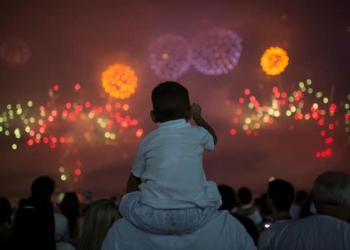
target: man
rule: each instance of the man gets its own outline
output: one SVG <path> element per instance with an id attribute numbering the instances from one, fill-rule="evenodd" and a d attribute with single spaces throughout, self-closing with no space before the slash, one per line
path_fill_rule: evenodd
<path id="1" fill-rule="evenodd" d="M 254 242 L 254 244 L 257 244 L 257 242 L 259 235 L 257 229 L 252 221 L 248 218 L 241 216 L 237 214 L 238 208 L 238 203 L 237 205 L 235 190 L 229 186 L 225 185 L 219 185 L 218 188 L 220 194 L 222 198 L 222 204 L 219 210 L 225 210 L 230 211 L 230 212 L 244 227 L 248 233 L 252 238 Z"/>
<path id="2" fill-rule="evenodd" d="M 350 214 L 350 177 L 341 172 L 327 172 L 320 175 L 315 181 L 313 189 L 314 200 L 317 213 L 306 218 L 291 223 L 281 230 L 270 243 L 270 250 L 287 250 L 291 249 L 306 250 L 312 249 L 325 250 L 346 250 L 350 249 L 350 226 L 347 221 Z"/>
<path id="3" fill-rule="evenodd" d="M 243 187 L 238 190 L 238 199 L 240 206 L 240 208 L 238 212 L 239 215 L 246 217 L 252 220 L 253 222 L 259 230 L 259 232 L 262 228 L 262 218 L 260 214 L 259 209 L 254 205 L 252 205 L 252 194 L 251 190 L 246 187 Z"/>
<path id="4" fill-rule="evenodd" d="M 265 229 L 260 235 L 258 243 L 258 250 L 267 250 L 269 247 L 270 241 L 274 236 L 278 232 L 291 221 L 291 217 L 289 213 L 289 210 L 293 202 L 295 194 L 294 187 L 288 182 L 281 180 L 277 179 L 269 183 L 267 195 L 267 202 L 268 206 L 272 213 L 273 223 L 269 228 Z"/>
<path id="5" fill-rule="evenodd" d="M 211 250 L 215 249 L 226 250 L 234 249 L 241 250 L 255 250 L 256 248 L 253 241 L 244 228 L 235 218 L 226 211 L 218 211 L 213 215 L 205 225 L 193 232 L 188 234 L 151 234 L 136 227 L 125 219 L 123 218 L 116 221 L 109 231 L 102 245 L 102 250 L 155 250 L 168 250 L 172 249 L 181 250 Z"/>

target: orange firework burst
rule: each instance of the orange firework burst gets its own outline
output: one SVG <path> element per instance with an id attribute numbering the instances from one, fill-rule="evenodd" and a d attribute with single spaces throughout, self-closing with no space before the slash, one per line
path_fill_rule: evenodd
<path id="1" fill-rule="evenodd" d="M 122 64 L 116 64 L 109 66 L 109 68 L 103 72 L 101 78 L 102 84 L 104 91 L 112 97 L 119 99 L 126 99 L 136 92 L 135 91 L 137 84 L 138 79 L 136 75 L 134 70 L 130 67 L 126 65 Z"/>
<path id="2" fill-rule="evenodd" d="M 289 59 L 287 52 L 283 49 L 279 47 L 271 47 L 265 51 L 261 58 L 260 64 L 262 68 L 263 71 L 268 75 L 278 75 L 282 73 L 288 65 Z"/>

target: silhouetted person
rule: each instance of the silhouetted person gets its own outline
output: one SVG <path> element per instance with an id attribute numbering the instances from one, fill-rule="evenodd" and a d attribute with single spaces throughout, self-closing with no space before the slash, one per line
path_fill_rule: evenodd
<path id="1" fill-rule="evenodd" d="M 308 197 L 306 201 L 302 207 L 300 212 L 300 216 L 301 218 L 305 218 L 310 216 L 316 214 L 316 210 L 314 206 L 314 200 L 313 193 L 311 192 Z"/>
<path id="2" fill-rule="evenodd" d="M 14 221 L 10 244 L 10 250 L 17 250 L 29 249 L 42 250 L 74 250 L 74 247 L 66 243 L 61 242 L 56 244 L 55 239 L 55 225 L 54 216 L 52 210 L 52 204 L 46 200 L 33 198 L 34 199 L 28 199 L 18 211 Z"/>
<path id="3" fill-rule="evenodd" d="M 229 186 L 225 185 L 219 185 L 218 188 L 220 195 L 221 193 L 222 200 L 222 204 L 219 210 L 226 210 L 230 212 L 244 227 L 248 233 L 252 238 L 254 242 L 254 244 L 257 244 L 257 239 L 258 241 L 259 234 L 256 227 L 252 221 L 248 218 L 245 217 L 238 214 L 237 215 L 238 208 L 238 204 L 236 199 L 236 195 L 234 189 Z"/>
<path id="4" fill-rule="evenodd" d="M 317 214 L 292 222 L 282 229 L 270 243 L 270 250 L 293 250 L 291 249 L 306 250 L 314 249 L 323 250 L 350 250 L 350 226 L 348 222 L 350 211 L 350 177 L 341 172 L 327 172 L 317 177 L 315 181 L 313 189 L 314 201 L 317 212 Z"/>
<path id="5" fill-rule="evenodd" d="M 308 199 L 308 195 L 307 192 L 303 191 L 298 191 L 296 195 L 295 201 L 292 205 L 290 209 L 290 214 L 293 220 L 296 220 L 301 218 L 301 211 L 303 206 L 304 206 Z"/>
<path id="6" fill-rule="evenodd" d="M 17 212 L 14 222 L 13 227 L 13 231 L 11 237 L 11 250 L 29 249 L 48 250 L 54 250 L 56 249 L 54 237 L 54 216 L 53 216 L 51 203 L 47 200 L 32 198 L 23 203 L 21 208 Z"/>
<path id="7" fill-rule="evenodd" d="M 50 177 L 44 176 L 42 177 L 36 178 L 32 184 L 31 189 L 31 198 L 38 200 L 46 201 L 50 203 L 51 202 L 51 198 L 55 189 L 55 183 Z"/>
<path id="8" fill-rule="evenodd" d="M 81 209 L 79 200 L 77 194 L 73 192 L 70 192 L 66 193 L 60 205 L 60 209 L 63 215 L 65 215 L 68 221 L 69 228 L 70 234 L 70 239 L 76 239 L 80 236 L 81 230 L 81 217 L 80 219 L 81 213 Z"/>
<path id="9" fill-rule="evenodd" d="M 67 242 L 69 238 L 68 222 L 65 216 L 59 213 L 54 213 L 54 207 L 52 203 L 51 204 L 51 199 L 55 189 L 55 183 L 50 177 L 46 176 L 42 176 L 34 180 L 31 187 L 31 197 L 27 200 L 22 200 L 19 205 L 21 209 L 25 204 L 29 202 L 33 202 L 37 204 L 50 204 L 52 213 L 54 217 L 55 233 L 55 242 Z"/>
<path id="10" fill-rule="evenodd" d="M 238 214 L 242 216 L 246 217 L 252 220 L 255 225 L 260 229 L 262 225 L 262 218 L 258 209 L 255 205 L 252 204 L 252 195 L 251 190 L 246 187 L 243 187 L 238 190 L 238 200 L 240 207 L 239 211 L 238 209 Z"/>
<path id="11" fill-rule="evenodd" d="M 294 188 L 290 183 L 282 180 L 277 179 L 269 183 L 267 195 L 267 203 L 269 207 L 272 212 L 273 224 L 268 228 L 263 231 L 260 235 L 258 243 L 258 250 L 268 250 L 270 241 L 275 235 L 277 233 L 283 229 L 287 224 L 291 222 L 291 218 L 289 210 L 293 202 L 295 197 L 295 193 Z"/>
<path id="12" fill-rule="evenodd" d="M 262 215 L 263 223 L 263 229 L 261 230 L 264 230 L 270 226 L 271 226 L 273 220 L 272 217 L 272 213 L 268 206 L 267 201 L 267 193 L 265 193 L 261 195 L 259 199 L 259 203 L 258 207 L 261 217 Z"/>
<path id="13" fill-rule="evenodd" d="M 79 243 L 79 250 L 100 250 L 102 246 L 103 241 L 107 234 L 114 221 L 120 217 L 117 206 L 113 200 L 102 199 L 94 202 L 90 205 L 85 219 L 83 229 L 82 236 Z"/>
<path id="14" fill-rule="evenodd" d="M 0 249 L 8 249 L 9 240 L 11 231 L 11 220 L 12 210 L 10 202 L 5 198 L 0 198 Z"/>

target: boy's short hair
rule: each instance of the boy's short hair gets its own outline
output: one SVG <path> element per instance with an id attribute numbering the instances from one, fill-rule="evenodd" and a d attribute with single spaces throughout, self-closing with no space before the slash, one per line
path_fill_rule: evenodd
<path id="1" fill-rule="evenodd" d="M 152 93 L 152 97 L 153 111 L 158 122 L 162 122 L 179 119 L 186 118 L 187 111 L 190 111 L 190 103 L 188 90 L 180 84 L 176 82 L 168 82 L 170 81 L 161 83 L 153 89 Z"/>
<path id="2" fill-rule="evenodd" d="M 290 208 L 294 200 L 295 196 L 295 191 L 293 186 L 289 182 L 282 180 L 277 179 L 269 183 L 268 192 L 268 196 L 273 202 L 276 209 L 276 210 L 281 211 L 289 211 Z"/>
<path id="3" fill-rule="evenodd" d="M 249 204 L 251 202 L 252 198 L 252 193 L 250 189 L 246 187 L 243 187 L 238 190 L 238 197 L 242 204 Z"/>

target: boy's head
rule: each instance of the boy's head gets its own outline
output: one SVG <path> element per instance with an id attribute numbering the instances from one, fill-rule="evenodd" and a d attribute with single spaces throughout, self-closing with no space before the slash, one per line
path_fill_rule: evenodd
<path id="1" fill-rule="evenodd" d="M 180 119 L 185 119 L 187 120 L 191 118 L 191 107 L 189 98 L 189 94 L 186 88 L 180 84 L 176 82 L 163 82 L 153 89 L 152 94 L 152 99 L 153 109 L 151 112 L 151 119 L 156 123 L 160 122 L 160 123 L 173 120 Z"/>

